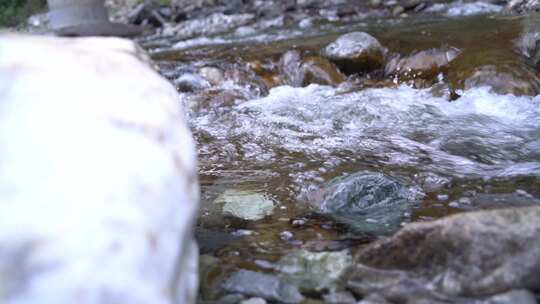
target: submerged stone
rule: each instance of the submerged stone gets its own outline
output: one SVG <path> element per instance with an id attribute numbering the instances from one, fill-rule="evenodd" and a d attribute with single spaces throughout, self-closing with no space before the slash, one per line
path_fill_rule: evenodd
<path id="1" fill-rule="evenodd" d="M 540 90 L 540 79 L 531 71 L 524 70 L 522 71 L 514 71 L 510 72 L 502 71 L 495 66 L 491 65 L 478 67 L 464 82 L 464 89 L 469 89 L 484 86 L 490 87 L 493 92 L 500 94 L 527 95 L 536 95 Z"/>
<path id="2" fill-rule="evenodd" d="M 297 286 L 304 292 L 318 292 L 335 288 L 339 279 L 352 262 L 352 258 L 348 250 L 333 252 L 312 252 L 305 250 L 296 250 L 282 258 L 278 263 L 278 268 L 281 272 L 281 276 L 284 280 Z"/>
<path id="3" fill-rule="evenodd" d="M 264 194 L 250 191 L 230 189 L 221 194 L 215 201 L 214 203 L 223 204 L 223 212 L 224 214 L 245 220 L 254 221 L 260 220 L 272 214 L 275 206 L 275 204 L 273 200 L 269 198 Z"/>
<path id="4" fill-rule="evenodd" d="M 369 71 L 382 67 L 385 57 L 386 49 L 380 44 L 378 40 L 369 34 L 364 32 L 353 32 L 341 36 L 336 40 L 325 47 L 322 51 L 322 55 L 337 64 L 340 69 L 346 74 L 350 74 Z"/>
<path id="5" fill-rule="evenodd" d="M 401 80 L 405 80 L 417 78 L 428 79 L 435 79 L 439 73 L 443 72 L 450 62 L 456 58 L 461 52 L 458 48 L 444 48 L 440 49 L 432 49 L 418 52 L 404 58 L 395 57 L 386 64 L 385 71 L 386 75 L 397 75 Z"/>
<path id="6" fill-rule="evenodd" d="M 460 297 L 482 298 L 512 290 L 525 289 L 533 291 L 540 290 L 540 217 L 540 206 L 464 213 L 450 216 L 433 222 L 417 223 L 408 225 L 392 237 L 374 243 L 361 251 L 356 258 L 357 263 L 349 273 L 348 286 L 358 294 L 383 293 L 386 298 L 400 296 L 410 300 L 411 297 L 455 300 Z"/>
<path id="7" fill-rule="evenodd" d="M 415 205 L 414 194 L 399 180 L 381 173 L 367 172 L 361 172 L 344 177 L 340 177 L 333 180 L 323 189 L 318 198 L 319 202 L 314 202 L 317 206 L 317 211 L 330 216 L 339 222 L 349 226 L 353 231 L 358 232 L 376 234 L 387 234 L 396 231 L 403 222 L 407 222 Z"/>
<path id="8" fill-rule="evenodd" d="M 302 60 L 301 70 L 303 80 L 302 85 L 305 86 L 314 83 L 324 85 L 337 85 L 343 82 L 346 78 L 333 63 L 322 57 L 316 56 L 308 56 Z"/>
<path id="9" fill-rule="evenodd" d="M 300 293 L 297 286 L 285 282 L 276 276 L 247 270 L 240 270 L 233 274 L 223 285 L 223 289 L 229 292 L 238 293 L 250 296 L 263 298 L 267 300 L 293 304 L 302 302 L 304 298 Z"/>

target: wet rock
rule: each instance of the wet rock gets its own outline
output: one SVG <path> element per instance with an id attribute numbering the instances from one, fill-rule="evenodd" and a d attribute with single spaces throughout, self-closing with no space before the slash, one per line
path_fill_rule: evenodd
<path id="1" fill-rule="evenodd" d="M 199 70 L 199 74 L 205 79 L 212 85 L 217 85 L 221 83 L 224 79 L 224 75 L 223 71 L 218 68 L 214 67 L 204 67 Z"/>
<path id="2" fill-rule="evenodd" d="M 540 11 L 540 1 L 536 0 L 511 0 L 507 2 L 506 10 L 520 13 L 529 12 L 536 12 Z"/>
<path id="3" fill-rule="evenodd" d="M 229 292 L 239 293 L 251 296 L 263 298 L 267 300 L 293 304 L 302 302 L 304 298 L 300 293 L 297 286 L 286 283 L 277 277 L 269 274 L 265 274 L 246 270 L 240 270 L 232 275 L 223 285 L 223 289 Z"/>
<path id="4" fill-rule="evenodd" d="M 312 195 L 312 201 L 318 212 L 325 214 L 346 225 L 356 232 L 379 234 L 387 234 L 396 231 L 402 223 L 408 221 L 415 203 L 414 193 L 398 180 L 385 174 L 369 172 L 362 172 L 335 179 L 329 182 L 321 192 Z"/>
<path id="5" fill-rule="evenodd" d="M 168 8 L 167 6 L 163 6 L 158 3 L 154 1 L 146 1 L 139 4 L 134 7 L 127 16 L 127 21 L 132 24 L 139 25 L 150 25 L 156 27 L 161 27 L 168 23 L 171 17 L 170 8 L 168 12 L 164 9 Z"/>
<path id="6" fill-rule="evenodd" d="M 195 238 L 199 246 L 199 249 L 202 254 L 216 251 L 240 239 L 239 236 L 232 235 L 228 233 L 220 231 L 214 231 L 210 230 L 200 227 L 195 227 Z"/>
<path id="7" fill-rule="evenodd" d="M 377 39 L 370 35 L 364 32 L 353 32 L 341 36 L 335 41 L 331 43 L 322 50 L 321 54 L 328 59 L 337 64 L 340 69 L 346 74 L 350 74 L 369 71 L 382 67 L 387 49 L 384 49 Z"/>
<path id="8" fill-rule="evenodd" d="M 451 17 L 464 16 L 470 16 L 474 15 L 487 14 L 498 13 L 502 11 L 503 7 L 498 5 L 481 1 L 466 3 L 457 3 L 452 6 L 447 10 L 446 15 Z"/>
<path id="9" fill-rule="evenodd" d="M 540 64 L 540 20 L 538 20 L 537 14 L 531 14 L 523 19 L 522 23 L 523 25 L 523 33 L 515 42 L 517 48 L 521 54 L 523 56 L 534 66 L 538 68 Z M 540 8 L 540 1 L 537 1 L 539 6 Z"/>
<path id="10" fill-rule="evenodd" d="M 517 43 L 517 46 L 523 56 L 530 60 L 533 65 L 537 66 L 540 62 L 540 44 L 539 46 L 540 38 L 540 31 L 536 32 L 528 32 L 521 36 Z"/>
<path id="11" fill-rule="evenodd" d="M 540 290 L 540 250 L 540 207 L 523 207 L 519 208 L 472 212 L 454 215 L 431 222 L 409 224 L 392 237 L 378 241 L 361 251 L 356 258 L 357 265 L 350 271 L 349 285 L 357 294 L 382 293 L 387 297 L 403 297 L 407 299 L 414 297 L 426 297 L 440 300 L 461 297 L 484 297 L 516 289 Z"/>
<path id="12" fill-rule="evenodd" d="M 340 72 L 334 64 L 326 59 L 318 56 L 309 56 L 304 58 L 300 67 L 303 79 L 302 83 L 303 87 L 313 83 L 324 85 L 337 85 L 341 83 L 346 79 L 344 75 Z"/>
<path id="13" fill-rule="evenodd" d="M 199 276 L 200 280 L 199 285 L 199 293 L 202 299 L 207 300 L 214 300 L 220 296 L 219 292 L 221 284 L 226 276 L 225 272 L 227 268 L 222 264 L 221 260 L 211 255 L 207 254 L 201 254 L 199 260 Z M 232 303 L 238 303 L 238 300 Z"/>
<path id="14" fill-rule="evenodd" d="M 518 193 L 500 193 L 492 194 L 480 193 L 475 196 L 471 203 L 477 208 L 495 208 L 514 207 L 525 206 L 540 205 L 540 199 L 537 199 L 532 196 L 528 195 L 521 195 Z"/>
<path id="15" fill-rule="evenodd" d="M 398 16 L 402 14 L 405 10 L 405 8 L 399 5 L 397 6 L 395 6 L 392 10 L 392 15 L 394 16 Z"/>
<path id="16" fill-rule="evenodd" d="M 353 304 L 357 302 L 354 296 L 349 292 L 345 291 L 340 291 L 342 292 L 332 292 L 328 294 L 323 295 L 323 299 L 326 304 Z"/>
<path id="17" fill-rule="evenodd" d="M 406 80 L 418 78 L 429 79 L 436 79 L 437 75 L 442 72 L 447 68 L 448 64 L 458 56 L 461 51 L 456 48 L 443 48 L 439 49 L 432 49 L 419 52 L 403 58 L 395 57 L 388 61 L 385 68 L 385 75 L 395 75 L 401 80 Z"/>
<path id="18" fill-rule="evenodd" d="M 237 304 L 245 300 L 245 297 L 243 295 L 239 294 L 231 294 L 224 296 L 218 300 L 218 303 L 221 304 Z"/>
<path id="19" fill-rule="evenodd" d="M 527 95 L 536 95 L 540 90 L 540 80 L 532 72 L 526 71 L 503 72 L 493 65 L 478 67 L 464 82 L 464 89 L 469 89 L 484 86 L 490 87 L 493 92 L 500 94 Z"/>
<path id="20" fill-rule="evenodd" d="M 427 12 L 438 13 L 443 14 L 449 17 L 459 17 L 468 16 L 497 13 L 501 12 L 505 8 L 502 6 L 482 1 L 470 2 L 455 1 L 447 4 L 441 3 L 437 3 L 433 5 L 425 10 Z"/>
<path id="21" fill-rule="evenodd" d="M 195 147 L 174 87 L 155 72 L 145 54 L 131 41 L 114 38 L 72 38 L 2 35 L 0 39 L 0 106 L 3 110 L 0 122 L 2 164 L 0 172 L 0 303 L 195 303 L 198 276 L 197 269 L 198 251 L 192 237 L 192 227 L 198 208 L 198 188 Z"/>
<path id="22" fill-rule="evenodd" d="M 282 258 L 278 263 L 278 268 L 281 272 L 281 277 L 287 282 L 299 287 L 302 292 L 317 292 L 334 289 L 337 285 L 338 281 L 345 271 L 352 264 L 352 258 L 348 250 L 344 250 L 335 252 L 312 252 L 304 250 L 297 250 Z"/>
<path id="23" fill-rule="evenodd" d="M 216 13 L 206 17 L 182 22 L 172 27 L 164 29 L 163 34 L 167 36 L 175 36 L 175 39 L 180 40 L 190 38 L 197 36 L 205 36 L 218 34 L 227 32 L 237 27 L 245 25 L 252 21 L 255 15 L 250 14 L 242 14 L 226 15 L 222 13 Z"/>
<path id="24" fill-rule="evenodd" d="M 302 63 L 302 57 L 299 51 L 293 50 L 289 50 L 281 56 L 279 64 L 279 69 L 282 75 L 286 76 L 286 84 L 291 86 L 298 87 L 302 85 L 304 80 L 303 81 L 303 76 L 300 67 Z"/>
<path id="25" fill-rule="evenodd" d="M 263 194 L 255 192 L 230 189 L 221 194 L 213 203 L 223 205 L 222 209 L 224 214 L 230 216 L 245 220 L 254 221 L 260 220 L 272 214 L 275 206 L 274 201 Z"/>
<path id="26" fill-rule="evenodd" d="M 408 288 L 412 287 L 402 285 L 400 289 L 393 286 L 385 286 L 389 290 L 378 293 L 371 293 L 364 298 L 357 304 L 391 304 L 396 303 L 419 304 L 512 304 L 516 303 L 525 304 L 537 304 L 534 294 L 526 290 L 514 290 L 500 294 L 495 295 L 488 297 L 473 298 L 459 297 L 454 298 L 431 292 L 425 290 L 421 291 L 423 287 L 415 286 L 418 288 L 409 292 L 404 291 Z"/>
<path id="27" fill-rule="evenodd" d="M 240 26 L 242 27 L 238 27 L 235 31 L 235 35 L 241 37 L 245 37 L 249 36 L 254 35 L 257 33 L 256 29 L 250 26 Z"/>
<path id="28" fill-rule="evenodd" d="M 527 290 L 514 290 L 489 297 L 485 299 L 478 301 L 474 304 L 511 304 L 515 303 L 526 304 L 537 304 L 536 298 L 534 294 Z"/>
<path id="29" fill-rule="evenodd" d="M 263 299 L 261 298 L 251 298 L 240 302 L 239 304 L 264 304 L 268 303 Z"/>
<path id="30" fill-rule="evenodd" d="M 189 73 L 185 73 L 173 81 L 176 86 L 178 91 L 185 92 L 191 92 L 205 89 L 210 87 L 210 83 L 204 78 L 197 74 Z"/>
<path id="31" fill-rule="evenodd" d="M 37 33 L 35 34 L 50 32 L 49 20 L 49 16 L 48 13 L 40 13 L 42 14 L 37 14 L 30 16 L 27 20 L 28 31 L 31 33 Z"/>

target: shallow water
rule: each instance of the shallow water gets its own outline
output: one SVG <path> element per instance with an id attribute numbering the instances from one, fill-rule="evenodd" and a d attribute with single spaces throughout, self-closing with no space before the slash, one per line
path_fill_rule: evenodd
<path id="1" fill-rule="evenodd" d="M 204 94 L 210 95 L 227 91 L 231 96 L 203 104 L 191 93 L 180 93 L 189 113 L 191 127 L 198 142 L 203 203 L 199 226 L 211 230 L 244 235 L 240 239 L 212 252 L 228 266 L 268 271 L 269 265 L 291 249 L 300 247 L 315 250 L 333 250 L 373 241 L 373 236 L 352 234 L 345 227 L 312 212 L 310 198 L 330 179 L 364 170 L 381 172 L 403 179 L 421 202 L 411 215 L 414 221 L 428 220 L 457 212 L 500 206 L 517 202 L 537 203 L 540 198 L 540 97 L 496 94 L 488 87 L 479 86 L 464 90 L 464 81 L 476 67 L 491 65 L 520 81 L 537 82 L 536 71 L 527 60 L 518 55 L 514 41 L 524 32 L 523 21 L 515 18 L 485 16 L 456 19 L 416 18 L 412 20 L 364 20 L 351 23 L 323 23 L 304 29 L 297 27 L 285 30 L 273 29 L 258 32 L 249 37 L 238 37 L 233 33 L 180 43 L 175 50 L 156 48 L 153 54 L 165 75 L 210 64 L 226 68 L 241 66 L 252 60 L 276 62 L 281 54 L 292 48 L 315 52 L 342 33 L 357 30 L 367 31 L 379 39 L 390 51 L 403 55 L 436 47 L 449 46 L 459 48 L 463 52 L 439 77 L 434 87 L 416 89 L 401 83 L 363 89 L 352 80 L 337 87 L 311 85 L 302 88 L 286 86 L 273 87 L 268 92 L 245 85 L 226 82 Z M 274 214 L 260 221 L 248 222 L 225 217 L 213 208 L 213 200 L 227 189 L 247 190 L 264 194 L 278 204 Z M 448 85 L 462 97 L 452 102 L 436 93 L 439 85 Z"/>

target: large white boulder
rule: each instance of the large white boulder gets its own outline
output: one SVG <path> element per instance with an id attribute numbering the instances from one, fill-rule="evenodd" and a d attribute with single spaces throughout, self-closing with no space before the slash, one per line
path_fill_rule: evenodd
<path id="1" fill-rule="evenodd" d="M 130 41 L 113 38 L 92 38 L 70 39 L 8 35 L 0 35 L 0 303 L 127 303 L 131 304 L 194 303 L 197 286 L 197 248 L 192 237 L 192 227 L 198 206 L 198 185 L 194 144 L 174 88 L 151 68 L 144 54 Z"/>

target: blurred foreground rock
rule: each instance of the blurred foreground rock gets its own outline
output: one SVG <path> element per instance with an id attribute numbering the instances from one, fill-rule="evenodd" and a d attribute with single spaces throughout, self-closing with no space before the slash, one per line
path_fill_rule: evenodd
<path id="1" fill-rule="evenodd" d="M 197 249 L 192 237 L 192 225 L 198 205 L 198 188 L 194 145 L 174 88 L 150 68 L 145 56 L 132 42 L 114 38 L 69 39 L 0 35 L 0 191 L 0 303 L 194 303 L 197 286 Z"/>

